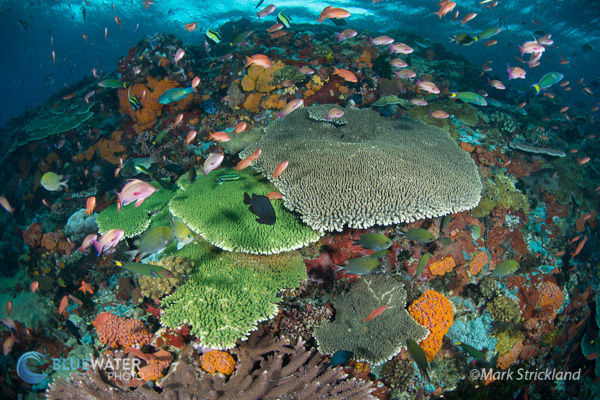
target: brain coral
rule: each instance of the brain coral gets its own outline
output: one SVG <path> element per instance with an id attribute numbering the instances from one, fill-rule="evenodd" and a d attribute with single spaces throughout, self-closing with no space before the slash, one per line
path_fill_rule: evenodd
<path id="1" fill-rule="evenodd" d="M 225 250 L 256 254 L 272 254 L 297 249 L 318 240 L 321 234 L 304 225 L 297 217 L 284 208 L 280 200 L 271 201 L 276 217 L 276 223 L 272 225 L 258 224 L 256 215 L 249 211 L 249 206 L 243 203 L 244 191 L 250 194 L 265 195 L 275 190 L 274 186 L 257 174 L 253 174 L 248 170 L 240 171 L 238 180 L 216 184 L 218 176 L 237 173 L 232 169 L 222 169 L 204 177 L 199 175 L 194 184 L 181 186 L 183 190 L 174 196 L 169 205 L 171 213 L 182 220 L 195 232 L 212 244 Z"/>
<path id="2" fill-rule="evenodd" d="M 351 287 L 350 291 L 334 298 L 333 303 L 336 312 L 334 321 L 322 323 L 314 332 L 320 352 L 332 354 L 339 350 L 354 351 L 354 360 L 371 362 L 375 364 L 380 364 L 390 359 L 404 347 L 408 338 L 419 341 L 427 336 L 428 331 L 411 317 L 405 308 L 406 300 L 406 291 L 402 283 L 388 276 L 380 275 L 373 275 L 362 279 Z M 374 309 L 387 304 L 385 311 L 368 322 L 364 320 Z"/>
<path id="3" fill-rule="evenodd" d="M 263 154 L 253 163 L 253 167 L 270 178 L 276 165 L 285 160 L 290 160 L 287 169 L 274 183 L 283 195 L 285 207 L 300 213 L 304 222 L 318 230 L 341 231 L 345 225 L 355 228 L 367 228 L 376 224 L 386 225 L 454 213 L 473 208 L 479 203 L 482 186 L 476 166 L 468 154 L 460 149 L 445 131 L 411 120 L 388 120 L 372 110 L 343 109 L 348 123 L 342 127 L 309 118 L 310 108 L 297 109 L 282 121 L 275 121 L 265 128 L 265 135 L 241 152 L 239 157 L 244 158 L 260 147 Z"/>

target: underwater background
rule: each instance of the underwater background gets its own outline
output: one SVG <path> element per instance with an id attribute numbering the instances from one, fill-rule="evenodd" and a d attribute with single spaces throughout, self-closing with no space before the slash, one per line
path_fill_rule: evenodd
<path id="1" fill-rule="evenodd" d="M 598 205 L 600 189 L 598 150 L 600 1 L 419 0 L 319 1 L 161 1 L 34 0 L 0 2 L 0 72 L 4 86 L 1 108 L 0 231 L 0 364 L 1 398 L 98 399 L 414 399 L 441 398 L 600 399 L 600 325 Z"/>

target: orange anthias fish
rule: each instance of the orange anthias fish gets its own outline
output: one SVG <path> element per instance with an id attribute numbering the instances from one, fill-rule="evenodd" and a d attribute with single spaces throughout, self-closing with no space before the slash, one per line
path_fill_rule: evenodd
<path id="1" fill-rule="evenodd" d="M 346 18 L 351 16 L 350 12 L 341 8 L 337 8 L 330 6 L 326 6 L 322 11 L 317 21 L 321 23 L 324 20 L 329 18 L 330 19 L 341 19 Z"/>
<path id="2" fill-rule="evenodd" d="M 472 12 L 468 14 L 461 20 L 461 24 L 463 25 L 467 22 L 475 18 L 475 17 L 479 14 Z"/>
<path id="3" fill-rule="evenodd" d="M 235 126 L 234 131 L 235 134 L 238 134 L 244 131 L 247 127 L 247 123 L 243 121 L 242 121 Z"/>
<path id="4" fill-rule="evenodd" d="M 93 289 L 90 283 L 88 283 L 82 280 L 81 286 L 77 289 L 80 291 L 84 294 L 88 293 L 93 294 Z"/>
<path id="5" fill-rule="evenodd" d="M 282 199 L 282 194 L 279 192 L 271 192 L 267 194 L 266 197 L 272 200 Z"/>
<path id="6" fill-rule="evenodd" d="M 96 204 L 96 200 L 95 196 L 92 196 L 88 198 L 86 202 L 86 210 L 83 212 L 89 216 L 93 213 Z"/>
<path id="7" fill-rule="evenodd" d="M 66 311 L 68 304 L 68 297 L 69 296 L 65 295 L 61 298 L 58 309 L 58 314 L 61 315 Z"/>
<path id="8" fill-rule="evenodd" d="M 185 141 L 186 147 L 188 147 L 195 138 L 197 134 L 197 131 L 195 130 L 190 130 L 187 135 Z"/>
<path id="9" fill-rule="evenodd" d="M 6 311 L 9 318 L 12 312 L 12 301 L 10 300 L 8 300 L 6 304 Z"/>
<path id="10" fill-rule="evenodd" d="M 228 141 L 231 139 L 230 138 L 227 134 L 227 133 L 220 131 L 222 132 L 211 132 L 209 135 L 209 140 L 214 140 L 218 142 L 223 142 Z"/>
<path id="11" fill-rule="evenodd" d="M 573 258 L 579 254 L 584 246 L 587 240 L 587 236 L 585 234 L 583 238 L 581 241 L 578 245 L 574 252 L 571 254 L 571 258 Z"/>
<path id="12" fill-rule="evenodd" d="M 278 179 L 278 178 L 284 171 L 287 168 L 289 161 L 284 161 L 277 165 L 272 176 L 274 179 Z"/>
<path id="13" fill-rule="evenodd" d="M 238 172 L 248 167 L 254 160 L 252 156 L 250 156 L 243 159 L 238 163 L 234 169 Z"/>
<path id="14" fill-rule="evenodd" d="M 123 29 L 121 22 L 118 16 L 115 16 L 114 18 L 116 23 L 120 26 L 121 30 Z"/>
<path id="15" fill-rule="evenodd" d="M 455 8 L 456 4 L 455 2 L 448 0 L 443 0 L 438 3 L 440 7 L 439 11 L 435 12 L 434 14 L 438 15 L 440 19 L 444 16 L 450 12 Z"/>
<path id="16" fill-rule="evenodd" d="M 190 32 L 194 31 L 197 27 L 197 23 L 195 22 L 191 23 L 186 23 L 184 29 L 189 31 Z"/>
<path id="17" fill-rule="evenodd" d="M 262 149 L 259 148 L 255 150 L 250 157 L 251 158 L 254 160 L 258 159 L 262 153 Z"/>
<path id="18" fill-rule="evenodd" d="M 342 77 L 345 81 L 352 82 L 357 82 L 358 80 L 355 74 L 352 72 L 348 70 L 343 69 L 339 69 L 335 67 L 333 67 L 334 71 L 333 74 Z"/>
<path id="19" fill-rule="evenodd" d="M 365 322 L 369 322 L 375 318 L 380 315 L 387 309 L 387 305 L 383 305 L 383 306 L 378 307 L 373 310 L 372 311 L 366 318 L 362 318 Z"/>
<path id="20" fill-rule="evenodd" d="M 256 65 L 260 66 L 264 68 L 269 68 L 273 65 L 272 64 L 270 60 L 266 55 L 260 54 L 256 54 L 250 57 L 246 56 L 246 62 L 245 67 L 248 67 L 250 65 Z"/>

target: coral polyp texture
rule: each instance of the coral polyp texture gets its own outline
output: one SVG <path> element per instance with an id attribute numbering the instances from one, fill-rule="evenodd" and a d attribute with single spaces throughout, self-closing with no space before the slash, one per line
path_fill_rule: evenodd
<path id="1" fill-rule="evenodd" d="M 367 228 L 377 224 L 386 225 L 445 215 L 470 209 L 478 205 L 482 187 L 476 165 L 466 152 L 460 149 L 444 130 L 407 119 L 397 120 L 385 119 L 373 110 L 344 109 L 344 118 L 349 123 L 339 126 L 310 118 L 311 108 L 295 110 L 283 120 L 274 122 L 265 128 L 263 136 L 240 153 L 241 158 L 247 157 L 260 147 L 263 154 L 253 163 L 253 167 L 273 181 L 283 196 L 285 206 L 301 215 L 303 221 L 317 230 L 340 231 L 346 226 L 354 228 Z M 285 160 L 290 161 L 287 168 L 276 180 L 271 176 L 276 166 Z"/>
<path id="2" fill-rule="evenodd" d="M 406 291 L 402 283 L 391 277 L 382 275 L 375 275 L 362 279 L 352 286 L 348 292 L 334 298 L 335 319 L 331 322 L 325 322 L 315 329 L 314 334 L 319 346 L 319 351 L 323 353 L 332 354 L 339 350 L 354 351 L 354 359 L 358 361 L 366 361 L 376 364 L 380 364 L 390 359 L 405 347 L 407 338 L 419 341 L 427 336 L 428 330 L 416 322 L 409 314 L 405 308 L 406 300 Z M 373 310 L 384 305 L 388 306 L 382 313 L 368 322 L 364 320 Z"/>
<path id="3" fill-rule="evenodd" d="M 277 222 L 273 225 L 258 224 L 256 216 L 243 201 L 245 191 L 249 194 L 264 195 L 277 189 L 259 175 L 244 171 L 237 173 L 232 169 L 222 169 L 208 175 L 207 177 L 199 176 L 193 184 L 182 184 L 182 191 L 173 197 L 169 205 L 171 213 L 185 222 L 188 227 L 214 245 L 225 250 L 256 254 L 273 254 L 300 248 L 319 239 L 321 234 L 305 225 L 293 214 L 284 208 L 280 200 L 271 200 Z M 217 180 L 221 175 L 239 174 L 239 179 L 218 184 Z"/>
<path id="4" fill-rule="evenodd" d="M 194 268 L 187 281 L 171 295 L 163 299 L 162 304 L 166 311 L 161 318 L 161 323 L 168 328 L 177 328 L 185 324 L 190 325 L 192 334 L 198 337 L 198 342 L 207 347 L 225 349 L 233 347 L 238 339 L 247 337 L 259 322 L 274 317 L 278 313 L 279 291 L 285 289 L 296 288 L 306 276 L 306 269 L 300 254 L 294 251 L 271 256 L 224 252 L 212 247 L 206 242 L 188 244 L 176 254 L 194 261 Z"/>

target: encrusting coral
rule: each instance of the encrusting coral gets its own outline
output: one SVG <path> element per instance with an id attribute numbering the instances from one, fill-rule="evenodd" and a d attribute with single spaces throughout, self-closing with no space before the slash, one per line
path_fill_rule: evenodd
<path id="1" fill-rule="evenodd" d="M 163 325 L 170 328 L 176 328 L 185 324 L 190 325 L 192 334 L 197 336 L 199 343 L 207 347 L 224 349 L 233 347 L 237 339 L 246 337 L 257 326 L 258 322 L 271 318 L 278 313 L 279 291 L 285 289 L 296 288 L 306 276 L 306 268 L 300 254 L 296 251 L 267 256 L 224 252 L 212 247 L 204 241 L 189 244 L 176 253 L 180 256 L 194 261 L 194 269 L 184 284 L 171 295 L 163 299 L 161 304 L 165 312 L 160 319 Z"/>
<path id="2" fill-rule="evenodd" d="M 386 225 L 454 213 L 475 207 L 480 200 L 481 183 L 475 164 L 468 154 L 460 149 L 445 131 L 409 120 L 391 120 L 383 118 L 376 111 L 365 109 L 344 109 L 348 124 L 341 126 L 316 121 L 308 117 L 309 110 L 305 108 L 292 112 L 282 121 L 276 121 L 267 126 L 263 136 L 240 153 L 241 158 L 249 157 L 259 147 L 263 153 L 251 166 L 273 181 L 283 195 L 285 206 L 301 215 L 303 221 L 315 229 L 339 231 L 344 227 L 365 228 L 378 224 Z M 276 179 L 270 177 L 277 164 L 289 160 L 288 168 Z"/>
<path id="3" fill-rule="evenodd" d="M 400 282 L 391 277 L 382 275 L 374 275 L 362 279 L 353 285 L 348 292 L 336 297 L 333 301 L 333 306 L 335 310 L 335 319 L 331 322 L 323 322 L 314 332 L 321 353 L 333 354 L 339 350 L 354 351 L 354 359 L 358 361 L 367 361 L 376 364 L 380 364 L 390 359 L 406 346 L 406 339 L 411 339 L 419 341 L 426 337 L 428 333 L 427 329 L 420 325 L 410 316 L 405 308 L 406 300 L 406 291 Z M 364 320 L 374 309 L 385 305 L 388 306 L 382 313 L 368 322 Z"/>
<path id="4" fill-rule="evenodd" d="M 146 385 L 139 386 L 134 391 L 122 386 L 107 384 L 104 372 L 92 369 L 84 373 L 72 373 L 67 380 L 57 379 L 47 388 L 47 398 L 51 400 L 150 400 L 182 399 L 193 400 L 234 400 L 292 399 L 299 400 L 330 399 L 375 400 L 371 393 L 375 389 L 370 381 L 348 377 L 341 367 L 331 368 L 326 367 L 325 359 L 313 350 L 307 350 L 303 341 L 299 341 L 294 347 L 286 341 L 277 339 L 261 329 L 251 335 L 248 339 L 231 352 L 239 359 L 235 372 L 229 377 L 218 374 L 201 373 L 195 360 L 193 347 L 187 346 L 183 349 L 177 366 L 158 385 L 163 389 L 160 393 Z"/>
<path id="5" fill-rule="evenodd" d="M 222 169 L 207 176 L 199 176 L 193 184 L 181 186 L 183 190 L 174 196 L 169 205 L 171 213 L 182 220 L 189 228 L 212 244 L 225 250 L 257 254 L 273 254 L 300 248 L 319 239 L 321 234 L 300 222 L 297 217 L 283 207 L 282 202 L 278 200 L 271 201 L 276 217 L 276 223 L 272 225 L 258 224 L 256 216 L 243 201 L 245 191 L 249 194 L 264 195 L 276 190 L 274 186 L 266 181 L 259 174 L 252 174 L 246 170 L 238 172 L 239 180 L 219 184 L 215 181 L 222 175 L 237 173 L 232 169 Z"/>

